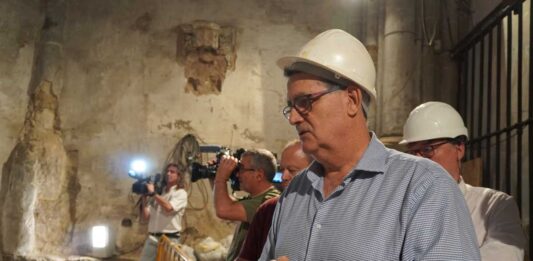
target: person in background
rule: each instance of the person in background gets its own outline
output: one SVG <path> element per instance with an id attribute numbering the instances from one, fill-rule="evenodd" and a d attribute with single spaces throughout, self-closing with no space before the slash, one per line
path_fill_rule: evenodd
<path id="1" fill-rule="evenodd" d="M 465 201 L 456 185 L 446 172 L 434 162 L 387 148 L 379 141 L 375 133 L 369 131 L 366 116 L 371 102 L 376 100 L 374 63 L 364 45 L 353 36 L 341 30 L 333 29 L 320 34 L 303 46 L 297 55 L 281 58 L 278 63 L 288 77 L 287 90 L 287 104 L 282 113 L 295 128 L 302 143 L 303 151 L 314 159 L 310 166 L 293 179 L 279 200 L 273 218 L 271 227 L 260 260 L 282 259 L 301 260 L 480 260 L 475 234 Z"/>
<path id="2" fill-rule="evenodd" d="M 524 259 L 524 251 L 526 240 L 522 228 L 518 208 L 513 198 L 505 193 L 488 188 L 470 186 L 463 181 L 461 170 L 461 162 L 465 154 L 465 143 L 468 137 L 468 132 L 460 115 L 452 106 L 441 102 L 427 102 L 415 108 L 410 114 L 404 126 L 404 138 L 399 144 L 407 144 L 409 153 L 432 160 L 442 166 L 456 182 L 464 196 L 473 222 L 480 250 L 482 260 L 486 261 L 493 260 L 513 260 L 520 261 Z"/>
<path id="3" fill-rule="evenodd" d="M 275 197 L 266 201 L 259 207 L 251 224 L 246 238 L 239 256 L 236 260 L 241 261 L 245 261 L 258 260 L 260 256 L 270 228 L 274 211 L 279 198 L 280 197 Z M 312 159 L 303 152 L 300 140 L 294 140 L 287 144 L 282 151 L 280 161 L 280 169 L 282 173 L 282 178 L 281 187 L 283 190 L 288 186 L 290 182 L 297 174 L 311 163 Z"/>
<path id="4" fill-rule="evenodd" d="M 183 189 L 182 174 L 178 165 L 171 163 L 166 166 L 165 186 L 162 194 L 160 195 L 155 192 L 154 184 L 150 183 L 146 184 L 148 194 L 142 196 L 141 203 L 141 215 L 145 220 L 149 220 L 148 227 L 149 234 L 144 245 L 140 260 L 143 261 L 154 261 L 156 257 L 159 238 L 163 235 L 167 236 L 172 242 L 179 243 L 180 233 L 182 229 L 182 220 L 187 204 L 187 192 Z"/>
<path id="5" fill-rule="evenodd" d="M 237 258 L 249 228 L 250 223 L 253 219 L 257 209 L 265 200 L 275 197 L 279 195 L 279 191 L 274 188 L 272 183 L 276 170 L 276 160 L 272 153 L 264 149 L 246 150 L 241 156 L 240 162 L 232 156 L 223 156 L 220 160 L 214 181 L 214 203 L 217 216 L 222 219 L 240 222 L 235 231 L 232 243 L 229 249 L 227 259 L 232 261 Z M 238 166 L 238 171 L 237 176 L 240 183 L 241 190 L 249 193 L 249 197 L 235 202 L 229 195 L 227 187 L 227 182 L 231 174 Z"/>

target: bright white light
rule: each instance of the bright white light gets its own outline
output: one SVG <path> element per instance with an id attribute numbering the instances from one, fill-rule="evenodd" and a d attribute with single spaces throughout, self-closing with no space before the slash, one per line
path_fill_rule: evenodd
<path id="1" fill-rule="evenodd" d="M 107 226 L 100 225 L 98 226 L 93 226 L 91 235 L 92 237 L 92 247 L 95 248 L 103 248 L 107 247 L 109 239 L 109 231 Z"/>
<path id="2" fill-rule="evenodd" d="M 135 171 L 137 173 L 144 173 L 146 171 L 147 165 L 145 161 L 143 160 L 134 160 L 131 164 L 131 169 Z"/>

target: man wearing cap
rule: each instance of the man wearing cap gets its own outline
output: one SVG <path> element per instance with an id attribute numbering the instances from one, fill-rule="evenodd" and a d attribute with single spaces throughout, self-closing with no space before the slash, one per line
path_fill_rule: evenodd
<path id="1" fill-rule="evenodd" d="M 296 129 L 305 152 L 316 160 L 299 175 L 294 178 L 280 198 L 273 219 L 271 229 L 260 260 L 280 259 L 303 260 L 479 260 L 479 252 L 474 231 L 464 199 L 454 182 L 441 167 L 431 161 L 386 148 L 368 128 L 365 116 L 369 103 L 375 100 L 375 69 L 371 58 L 363 44 L 351 35 L 341 30 L 333 29 L 320 34 L 305 45 L 296 56 L 281 58 L 278 63 L 288 77 L 287 90 L 288 106 L 283 109 L 283 114 Z"/>
<path id="2" fill-rule="evenodd" d="M 523 260 L 526 241 L 522 228 L 517 205 L 511 196 L 499 191 L 487 188 L 471 186 L 465 183 L 461 175 L 461 161 L 465 154 L 465 143 L 468 137 L 468 132 L 460 115 L 452 106 L 441 102 L 427 102 L 415 108 L 410 114 L 404 126 L 404 138 L 399 144 L 407 144 L 410 153 L 421 157 L 430 159 L 441 165 L 457 183 L 467 203 L 474 226 L 480 250 L 482 260 Z"/>

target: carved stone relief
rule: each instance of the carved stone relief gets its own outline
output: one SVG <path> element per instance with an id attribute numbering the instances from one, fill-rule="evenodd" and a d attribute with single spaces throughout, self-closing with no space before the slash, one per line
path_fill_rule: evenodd
<path id="1" fill-rule="evenodd" d="M 234 70 L 236 58 L 235 47 L 235 39 L 236 32 L 235 28 L 221 26 L 213 22 L 201 21 L 196 21 L 191 24 L 186 24 L 179 26 L 178 32 L 177 51 L 177 61 L 185 67 L 184 72 L 187 79 L 186 92 L 192 92 L 197 95 L 214 94 L 220 94 L 222 85 L 228 70 Z"/>

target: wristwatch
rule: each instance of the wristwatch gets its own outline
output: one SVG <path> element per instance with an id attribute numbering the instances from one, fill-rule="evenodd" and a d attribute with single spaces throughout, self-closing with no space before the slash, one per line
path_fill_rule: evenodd
<path id="1" fill-rule="evenodd" d="M 156 192 L 155 194 L 155 190 L 154 192 L 148 193 L 145 195 L 151 196 L 155 196 Z"/>

